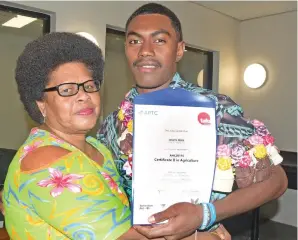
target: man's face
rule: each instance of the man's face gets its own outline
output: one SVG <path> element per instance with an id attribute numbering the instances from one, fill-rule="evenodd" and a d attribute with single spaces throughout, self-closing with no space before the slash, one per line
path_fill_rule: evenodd
<path id="1" fill-rule="evenodd" d="M 176 63 L 180 60 L 183 55 L 185 46 L 183 41 L 179 42 L 179 39 L 175 30 L 173 27 L 169 18 L 165 16 L 157 14 L 151 14 L 147 15 L 141 15 L 134 18 L 128 26 L 126 36 L 126 56 L 135 80 L 139 89 L 144 91 L 151 91 L 148 89 L 157 89 L 167 87 L 176 71 Z"/>

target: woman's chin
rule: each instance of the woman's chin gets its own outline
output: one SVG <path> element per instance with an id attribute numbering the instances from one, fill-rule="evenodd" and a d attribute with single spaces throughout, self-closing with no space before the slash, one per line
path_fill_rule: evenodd
<path id="1" fill-rule="evenodd" d="M 96 123 L 96 121 L 87 121 L 89 122 L 78 123 L 74 126 L 74 130 L 75 129 L 79 132 L 86 132 L 86 133 L 90 131 L 95 127 Z"/>

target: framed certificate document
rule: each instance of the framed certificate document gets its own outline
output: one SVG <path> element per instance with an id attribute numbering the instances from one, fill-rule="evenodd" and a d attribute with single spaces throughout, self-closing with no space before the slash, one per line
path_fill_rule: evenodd
<path id="1" fill-rule="evenodd" d="M 191 202 L 195 203 L 204 202 L 209 202 L 212 189 L 216 159 L 216 134 L 215 101 L 204 96 L 192 93 L 183 89 L 172 89 L 168 88 L 150 93 L 137 96 L 134 102 L 134 130 L 133 153 L 133 224 L 149 224 L 148 217 L 153 214 L 163 210 L 172 205 L 179 202 Z"/>

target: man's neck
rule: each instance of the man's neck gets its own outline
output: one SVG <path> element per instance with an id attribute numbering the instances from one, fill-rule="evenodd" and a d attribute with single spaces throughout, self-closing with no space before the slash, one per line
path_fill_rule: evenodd
<path id="1" fill-rule="evenodd" d="M 161 85 L 157 87 L 153 88 L 142 88 L 137 86 L 137 90 L 139 94 L 148 93 L 163 89 L 167 88 L 170 84 L 172 81 L 175 74 L 175 72 L 173 75 L 168 81 Z"/>

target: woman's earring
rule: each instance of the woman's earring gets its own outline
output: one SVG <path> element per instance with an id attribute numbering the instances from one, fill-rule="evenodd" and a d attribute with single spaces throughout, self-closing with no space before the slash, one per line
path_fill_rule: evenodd
<path id="1" fill-rule="evenodd" d="M 46 115 L 43 115 L 43 123 L 47 122 L 46 121 Z"/>

